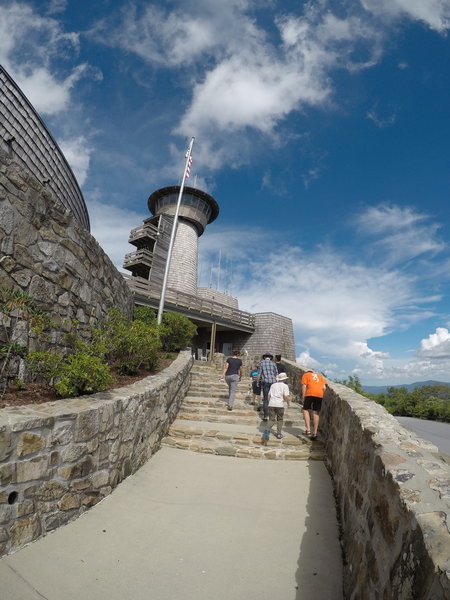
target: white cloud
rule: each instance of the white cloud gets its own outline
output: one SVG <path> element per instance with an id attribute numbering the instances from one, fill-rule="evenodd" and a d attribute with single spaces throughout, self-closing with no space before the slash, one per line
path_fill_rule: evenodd
<path id="1" fill-rule="evenodd" d="M 186 108 L 172 132 L 188 139 L 193 135 L 200 141 L 196 148 L 197 167 L 214 171 L 226 164 L 236 168 L 251 160 L 252 149 L 258 143 L 280 144 L 279 127 L 291 113 L 304 111 L 308 108 L 334 108 L 334 73 L 344 69 L 352 72 L 369 68 L 380 61 L 390 22 L 403 16 L 425 22 L 440 32 L 446 27 L 449 0 L 364 0 L 348 3 L 338 14 L 327 0 L 316 3 L 305 3 L 294 12 L 272 10 L 272 30 L 262 28 L 257 19 L 255 4 L 247 0 L 232 0 L 222 3 L 205 0 L 175 1 L 167 8 L 130 2 L 118 13 L 110 15 L 92 28 L 90 34 L 98 42 L 132 52 L 151 66 L 171 68 L 181 84 L 187 87 Z M 372 109 L 367 115 L 381 128 L 395 123 L 395 112 L 382 117 Z M 319 176 L 319 170 L 312 169 L 305 177 L 305 184 Z M 274 2 L 266 2 L 268 6 L 274 9 Z M 244 131 L 246 142 L 242 141 Z"/>
<path id="2" fill-rule="evenodd" d="M 362 69 L 375 64 L 381 55 L 382 34 L 358 16 L 339 18 L 331 13 L 326 2 L 314 7 L 312 3 L 306 3 L 301 16 L 285 13 L 273 17 L 274 31 L 269 34 L 256 21 L 253 3 L 242 0 L 219 3 L 198 0 L 194 2 L 184 2 L 170 11 L 153 6 L 139 8 L 134 4 L 127 5 L 120 17 L 116 14 L 96 24 L 90 33 L 98 42 L 121 48 L 137 55 L 147 63 L 165 67 L 189 69 L 183 76 L 184 83 L 192 88 L 191 101 L 173 132 L 187 138 L 193 135 L 204 141 L 196 149 L 197 163 L 214 170 L 220 168 L 225 161 L 235 167 L 249 160 L 252 143 L 242 144 L 242 135 L 237 143 L 234 133 L 249 132 L 271 137 L 272 143 L 278 144 L 277 128 L 290 113 L 310 107 L 322 107 L 332 100 L 333 90 L 331 75 L 334 69 Z"/>
<path id="3" fill-rule="evenodd" d="M 420 347 L 418 354 L 420 357 L 434 359 L 450 359 L 450 334 L 448 328 L 440 327 L 436 329 L 435 333 L 429 335 L 429 337 L 421 340 Z"/>
<path id="4" fill-rule="evenodd" d="M 182 2 L 180 8 L 163 9 L 157 6 L 145 6 L 140 9 L 133 2 L 124 6 L 118 22 L 116 14 L 97 23 L 89 33 L 101 43 L 119 47 L 129 52 L 133 52 L 145 61 L 167 67 L 178 67 L 192 64 L 199 60 L 203 62 L 209 56 L 219 56 L 231 45 L 235 44 L 237 40 L 245 40 L 261 34 L 245 14 L 248 3 L 241 0 L 229 0 L 223 3 L 197 2 Z"/>
<path id="5" fill-rule="evenodd" d="M 286 17 L 277 20 L 281 41 L 279 46 L 271 45 L 261 36 L 253 36 L 249 40 L 241 39 L 239 44 L 231 40 L 227 55 L 219 59 L 194 85 L 191 105 L 186 111 L 175 131 L 181 135 L 197 135 L 204 139 L 221 140 L 220 145 L 228 145 L 229 135 L 249 129 L 274 137 L 277 126 L 293 111 L 300 111 L 307 107 L 324 107 L 331 99 L 333 90 L 330 75 L 331 70 L 340 67 L 354 69 L 373 64 L 379 53 L 378 36 L 357 19 L 341 20 L 329 15 L 321 16 L 318 23 L 316 13 L 312 11 L 302 18 Z M 217 164 L 217 153 L 213 151 L 214 142 L 204 148 L 201 158 L 211 169 Z M 365 61 L 355 61 L 351 55 L 357 40 L 369 48 Z M 213 155 L 215 162 L 209 160 Z"/>
<path id="6" fill-rule="evenodd" d="M 63 140 L 59 142 L 62 151 L 66 159 L 73 171 L 79 185 L 82 186 L 86 180 L 89 168 L 90 158 L 93 149 L 85 137 L 81 136 Z"/>
<path id="7" fill-rule="evenodd" d="M 0 62 L 11 75 L 39 113 L 47 115 L 59 114 L 70 106 L 72 88 L 87 71 L 87 65 L 83 64 L 69 68 L 69 73 L 64 77 L 56 77 L 52 61 L 75 56 L 79 46 L 79 36 L 75 33 L 65 33 L 58 22 L 50 17 L 42 17 L 27 4 L 20 2 L 14 2 L 1 5 L 0 28 Z"/>
<path id="8" fill-rule="evenodd" d="M 148 214 L 145 215 L 96 200 L 93 194 L 92 195 L 87 197 L 87 201 L 91 225 L 91 233 L 114 264 L 119 270 L 123 271 L 123 263 L 125 254 L 135 251 L 135 247 L 128 243 L 129 234 L 131 230 L 141 225 L 144 219 L 148 217 Z"/>
<path id="9" fill-rule="evenodd" d="M 50 0 L 48 8 L 48 14 L 55 14 L 60 13 L 65 11 L 67 7 L 68 0 Z"/>
<path id="10" fill-rule="evenodd" d="M 298 355 L 296 359 L 296 362 L 303 366 L 310 368 L 319 368 L 321 365 L 320 361 L 317 360 L 312 357 L 311 356 L 308 350 L 305 350 Z"/>
<path id="11" fill-rule="evenodd" d="M 247 231 L 228 229 L 209 233 L 201 243 L 201 256 L 204 272 L 208 274 L 208 265 L 213 268 L 220 248 L 229 253 L 232 262 L 233 278 L 233 294 L 239 298 L 240 307 L 251 312 L 273 311 L 290 317 L 293 321 L 297 340 L 317 360 L 348 360 L 368 365 L 378 371 L 387 354 L 369 349 L 367 339 L 383 336 L 395 326 L 399 327 L 403 321 L 408 322 L 412 310 L 419 315 L 426 310 L 412 305 L 411 299 L 419 295 L 408 278 L 400 272 L 350 262 L 332 250 L 321 249 L 305 252 L 298 248 L 283 248 L 282 241 L 271 235 L 271 247 L 278 247 L 276 254 L 266 248 L 267 234 L 253 230 L 250 237 Z"/>
<path id="12" fill-rule="evenodd" d="M 417 210 L 410 207 L 380 205 L 369 207 L 354 219 L 355 224 L 362 233 L 373 241 L 373 250 L 377 250 L 382 258 L 384 264 L 397 265 L 426 254 L 433 255 L 444 250 L 447 245 L 439 239 L 438 234 L 440 227 L 438 223 L 430 222 L 430 216 L 416 211 Z"/>
<path id="13" fill-rule="evenodd" d="M 37 67 L 29 74 L 24 72 L 23 70 L 17 71 L 15 78 L 16 82 L 32 103 L 35 109 L 40 113 L 46 115 L 54 115 L 66 110 L 69 108 L 71 99 L 71 90 L 86 70 L 87 65 L 79 65 L 73 70 L 72 74 L 62 81 L 57 81 L 47 69 Z"/>
<path id="14" fill-rule="evenodd" d="M 439 32 L 444 32 L 450 28 L 450 4 L 449 0 L 360 0 L 364 8 L 372 13 L 376 16 L 385 19 L 393 19 L 408 18 L 421 21 L 431 28 Z"/>
<path id="15" fill-rule="evenodd" d="M 381 128 L 385 128 L 394 125 L 396 121 L 396 112 L 395 110 L 386 115 L 381 116 L 379 112 L 378 108 L 375 107 L 367 112 L 367 116 L 377 127 Z"/>

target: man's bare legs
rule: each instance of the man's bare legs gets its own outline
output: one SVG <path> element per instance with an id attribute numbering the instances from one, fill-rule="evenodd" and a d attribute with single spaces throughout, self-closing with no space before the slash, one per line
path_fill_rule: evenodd
<path id="1" fill-rule="evenodd" d="M 318 427 L 319 425 L 319 421 L 320 417 L 318 412 L 313 410 L 309 411 L 310 410 L 303 410 L 303 414 L 305 425 L 307 435 L 317 436 Z M 312 413 L 313 429 L 311 433 L 311 418 L 310 413 Z"/>

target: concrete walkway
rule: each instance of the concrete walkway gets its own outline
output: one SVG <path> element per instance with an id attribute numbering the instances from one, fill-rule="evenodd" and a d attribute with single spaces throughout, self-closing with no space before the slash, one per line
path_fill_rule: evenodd
<path id="1" fill-rule="evenodd" d="M 164 447 L 144 467 L 126 480 L 105 500 L 78 519 L 14 554 L 0 560 L 0 600 L 310 600 L 342 600 L 342 565 L 331 480 L 322 461 L 257 460 L 202 454 Z"/>

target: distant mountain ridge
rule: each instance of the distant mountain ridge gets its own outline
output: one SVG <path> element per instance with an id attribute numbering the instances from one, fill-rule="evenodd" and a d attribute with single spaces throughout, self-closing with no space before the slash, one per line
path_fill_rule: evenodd
<path id="1" fill-rule="evenodd" d="M 426 386 L 440 385 L 449 386 L 450 388 L 450 383 L 432 380 L 423 381 L 407 384 L 390 385 L 380 386 L 368 386 L 362 385 L 363 390 L 368 393 L 375 394 L 379 394 L 386 393 L 389 388 L 406 388 L 407 392 L 412 392 L 414 389 Z"/>

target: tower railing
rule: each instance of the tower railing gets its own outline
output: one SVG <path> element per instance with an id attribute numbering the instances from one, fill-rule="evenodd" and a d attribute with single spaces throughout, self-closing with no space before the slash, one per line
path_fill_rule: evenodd
<path id="1" fill-rule="evenodd" d="M 126 254 L 124 260 L 124 269 L 131 265 L 142 264 L 151 267 L 153 260 L 153 255 L 151 251 L 144 249 L 139 249 L 139 250 Z"/>
<path id="2" fill-rule="evenodd" d="M 219 318 L 232 323 L 254 329 L 255 325 L 255 319 L 253 314 L 246 312 L 206 298 L 202 298 L 194 295 L 168 288 L 166 292 L 166 304 L 209 316 Z M 147 280 L 139 277 L 135 277 L 122 273 L 128 284 L 133 294 L 157 301 L 159 301 L 161 291 L 160 287 L 153 285 Z"/>

